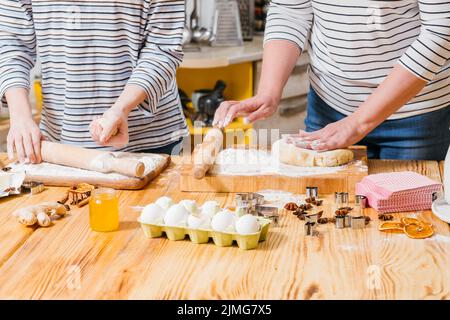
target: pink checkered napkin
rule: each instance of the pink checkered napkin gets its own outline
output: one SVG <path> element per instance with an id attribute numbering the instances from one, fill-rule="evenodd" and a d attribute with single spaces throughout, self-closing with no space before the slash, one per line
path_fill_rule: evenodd
<path id="1" fill-rule="evenodd" d="M 404 171 L 406 172 L 401 172 L 385 173 L 370 175 L 365 178 L 360 182 L 368 186 L 374 191 L 386 198 L 393 196 L 401 195 L 417 191 L 424 192 L 433 192 L 437 187 L 440 191 L 441 184 L 427 177 L 414 172 Z"/>
<path id="2" fill-rule="evenodd" d="M 408 211 L 425 210 L 430 209 L 432 201 L 432 193 L 441 190 L 442 185 L 426 177 L 414 173 L 404 172 L 399 173 L 379 174 L 366 177 L 361 182 L 356 185 L 356 193 L 367 197 L 369 205 L 380 213 Z"/>

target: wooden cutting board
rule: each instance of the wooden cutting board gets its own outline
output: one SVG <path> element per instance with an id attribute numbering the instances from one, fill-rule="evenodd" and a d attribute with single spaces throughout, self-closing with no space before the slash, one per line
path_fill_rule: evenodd
<path id="1" fill-rule="evenodd" d="M 367 148 L 364 146 L 353 146 L 349 148 L 354 154 L 354 161 L 350 164 L 339 171 L 333 173 L 302 176 L 264 175 L 256 175 L 252 176 L 242 175 L 216 175 L 209 173 L 201 180 L 196 179 L 191 175 L 192 164 L 188 163 L 183 164 L 181 169 L 180 186 L 180 190 L 186 192 L 254 192 L 264 190 L 282 190 L 297 193 L 305 193 L 306 186 L 315 186 L 319 188 L 319 193 L 324 194 L 328 194 L 336 192 L 348 192 L 353 195 L 355 191 L 355 184 L 363 179 L 368 173 Z"/>
<path id="2" fill-rule="evenodd" d="M 137 190 L 142 189 L 168 167 L 171 160 L 170 156 L 161 154 L 155 155 L 139 153 L 120 153 L 120 158 L 140 159 L 144 157 L 154 157 L 155 161 L 155 165 L 154 169 L 150 170 L 141 178 L 131 177 L 115 174 L 93 173 L 89 171 L 72 168 L 56 166 L 60 168 L 65 168 L 65 170 L 57 172 L 54 170 L 55 165 L 46 163 L 35 165 L 29 170 L 25 170 L 26 176 L 25 181 L 38 181 L 43 183 L 47 186 L 72 186 L 81 183 L 88 183 L 100 187 L 105 187 L 123 190 Z M 20 170 L 20 166 L 13 165 L 13 171 Z"/>

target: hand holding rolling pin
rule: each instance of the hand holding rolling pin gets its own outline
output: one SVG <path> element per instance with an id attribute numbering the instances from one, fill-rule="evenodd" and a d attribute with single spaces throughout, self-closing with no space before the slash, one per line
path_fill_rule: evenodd
<path id="1" fill-rule="evenodd" d="M 94 141 L 98 144 L 102 146 L 122 147 L 128 144 L 129 140 L 128 125 L 128 115 L 112 108 L 104 113 L 102 117 L 95 120 L 90 124 L 90 129 L 91 135 Z"/>

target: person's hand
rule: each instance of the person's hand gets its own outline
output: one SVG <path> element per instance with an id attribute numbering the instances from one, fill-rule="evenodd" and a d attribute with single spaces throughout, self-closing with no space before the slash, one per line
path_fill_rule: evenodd
<path id="1" fill-rule="evenodd" d="M 103 114 L 104 115 L 100 118 L 93 120 L 90 125 L 90 132 L 93 139 L 96 143 L 102 146 L 122 147 L 128 144 L 129 140 L 128 123 L 128 115 L 125 113 L 111 108 Z"/>
<path id="2" fill-rule="evenodd" d="M 296 135 L 290 136 L 290 142 L 302 147 L 320 151 L 335 150 L 333 149 L 345 148 L 354 144 L 362 140 L 371 130 L 365 125 L 358 120 L 356 116 L 348 116 L 348 117 L 330 124 L 319 130 L 314 132 L 306 132 L 302 130 Z"/>
<path id="3" fill-rule="evenodd" d="M 228 126 L 236 117 L 245 117 L 246 122 L 250 123 L 267 118 L 276 112 L 279 103 L 279 99 L 268 95 L 259 94 L 251 98 L 241 101 L 229 101 L 223 102 L 217 110 L 214 117 L 213 126 L 217 126 L 221 128 Z"/>
<path id="4" fill-rule="evenodd" d="M 14 157 L 14 151 L 16 151 L 18 159 L 21 163 L 28 161 L 34 164 L 42 162 L 41 151 L 41 145 L 42 135 L 38 126 L 32 117 L 26 117 L 23 119 L 17 119 L 11 118 L 11 124 L 7 139 L 7 146 L 8 158 L 12 160 Z"/>

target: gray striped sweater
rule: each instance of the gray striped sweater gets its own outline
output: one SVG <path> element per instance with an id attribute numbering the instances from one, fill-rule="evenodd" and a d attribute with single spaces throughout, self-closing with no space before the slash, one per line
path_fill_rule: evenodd
<path id="1" fill-rule="evenodd" d="M 92 140 L 89 131 L 89 125 L 93 118 L 102 114 L 113 105 L 127 83 L 137 85 L 145 89 L 148 99 L 130 113 L 129 122 L 130 144 L 122 151 L 137 151 L 166 145 L 187 134 L 186 124 L 182 112 L 175 78 L 176 70 L 183 58 L 181 43 L 184 20 L 184 0 L 138 0 L 92 1 L 80 0 L 66 1 L 22 0 L 0 0 L 0 97 L 4 97 L 5 90 L 14 87 L 30 87 L 29 75 L 38 53 L 42 68 L 43 102 L 41 129 L 47 139 L 90 147 L 97 147 Z"/>
<path id="2" fill-rule="evenodd" d="M 390 119 L 404 118 L 433 111 L 450 105 L 450 0 L 401 0 L 381 1 L 359 0 L 273 0 L 269 10 L 265 41 L 280 39 L 292 41 L 303 50 L 308 47 L 311 60 L 310 69 L 311 85 L 323 100 L 337 111 L 347 115 L 355 111 L 384 79 L 398 62 L 415 75 L 427 81 L 426 87 L 411 101 L 395 113 Z"/>

